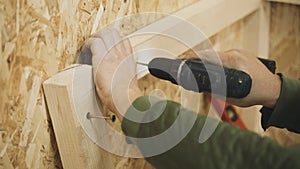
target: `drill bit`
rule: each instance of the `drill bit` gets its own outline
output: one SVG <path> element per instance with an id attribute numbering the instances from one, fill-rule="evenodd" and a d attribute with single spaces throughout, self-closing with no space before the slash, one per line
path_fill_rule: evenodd
<path id="1" fill-rule="evenodd" d="M 144 66 L 148 66 L 148 64 L 139 62 L 135 62 L 138 64 Z"/>

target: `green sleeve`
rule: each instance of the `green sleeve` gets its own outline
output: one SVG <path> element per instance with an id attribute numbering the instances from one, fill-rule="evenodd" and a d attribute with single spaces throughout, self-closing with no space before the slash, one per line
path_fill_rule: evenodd
<path id="1" fill-rule="evenodd" d="M 122 129 L 126 136 L 136 138 L 149 138 L 168 131 L 176 122 L 175 132 L 169 132 L 168 138 L 144 144 L 142 139 L 135 139 L 129 138 L 128 142 L 137 145 L 141 152 L 152 165 L 158 169 L 188 169 L 201 168 L 210 169 L 214 168 L 221 169 L 235 169 L 248 168 L 263 169 L 270 168 L 275 169 L 290 168 L 300 168 L 300 148 L 297 146 L 285 148 L 280 146 L 276 143 L 268 138 L 264 138 L 254 133 L 240 129 L 227 123 L 219 123 L 216 129 L 210 138 L 205 143 L 199 143 L 198 139 L 207 117 L 202 115 L 196 114 L 184 108 L 179 104 L 171 101 L 149 101 L 149 97 L 144 96 L 137 99 L 129 108 L 122 123 Z M 187 134 L 180 142 L 170 149 L 160 154 L 153 156 L 148 156 L 147 152 L 154 147 L 159 147 L 164 148 L 164 146 L 173 141 L 185 132 L 184 130 L 189 123 L 193 123 L 191 130 Z M 142 115 L 146 121 L 156 116 L 156 119 L 148 123 L 138 123 L 127 119 L 127 117 L 133 118 Z M 157 117 L 157 112 L 161 112 L 163 106 L 164 108 L 161 114 Z M 195 116 L 195 121 L 191 120 Z"/>
<path id="2" fill-rule="evenodd" d="M 264 107 L 261 109 L 262 117 L 262 127 L 265 129 L 271 126 L 273 126 L 281 128 L 286 128 L 290 131 L 298 133 L 300 133 L 300 80 L 295 80 L 287 78 L 280 74 L 279 74 L 281 78 L 282 82 L 281 93 L 274 109 L 271 109 Z"/>

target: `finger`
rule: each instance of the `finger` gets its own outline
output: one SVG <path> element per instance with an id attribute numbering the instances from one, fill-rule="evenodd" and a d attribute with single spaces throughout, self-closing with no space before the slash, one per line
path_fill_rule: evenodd
<path id="1" fill-rule="evenodd" d="M 218 55 L 223 66 L 229 68 L 234 68 L 236 67 L 236 63 L 237 61 L 235 56 L 229 53 L 223 52 L 218 52 Z"/>
<path id="2" fill-rule="evenodd" d="M 201 58 L 201 59 L 212 63 L 217 64 L 224 67 L 233 69 L 237 69 L 239 70 L 243 68 L 243 66 L 241 63 L 243 58 L 242 57 L 240 53 L 236 50 L 232 50 L 224 52 L 216 52 L 212 50 L 205 50 L 203 51 L 199 51 Z"/>
<path id="3" fill-rule="evenodd" d="M 102 40 L 98 38 L 90 38 L 87 43 L 88 43 L 89 47 L 90 45 L 90 50 L 92 54 L 92 62 L 93 68 L 97 68 L 98 65 L 101 61 L 107 54 L 107 50 Z"/>
<path id="4" fill-rule="evenodd" d="M 113 39 L 113 34 L 111 30 L 112 29 L 106 28 L 101 29 L 100 31 L 93 35 L 91 36 L 93 37 L 102 39 L 105 46 L 106 46 L 107 50 L 111 50 L 116 43 L 114 37 Z"/>
<path id="5" fill-rule="evenodd" d="M 100 56 L 104 57 L 106 55 L 107 51 L 107 49 L 104 44 L 102 40 L 97 38 L 92 38 L 90 42 L 91 42 L 90 49 L 93 56 Z"/>
<path id="6" fill-rule="evenodd" d="M 81 49 L 80 52 L 79 56 L 77 60 L 77 63 L 81 64 L 85 64 L 92 65 L 92 54 L 89 48 L 86 44 L 84 44 Z"/>
<path id="7" fill-rule="evenodd" d="M 110 29 L 112 35 L 112 39 L 113 38 L 115 43 L 113 48 L 114 52 L 116 55 L 116 57 L 125 57 L 129 55 L 126 53 L 124 52 L 126 52 L 126 48 L 125 48 L 123 40 L 120 35 L 118 31 L 116 29 L 112 28 L 107 28 Z"/>
<path id="8" fill-rule="evenodd" d="M 121 47 L 119 48 L 118 48 L 122 53 L 127 52 L 127 54 L 131 54 L 132 52 L 132 47 L 130 42 L 128 38 L 124 37 L 126 38 L 122 38 L 117 30 L 113 28 L 110 28 L 111 32 L 112 30 L 113 38 L 115 39 L 115 43 L 116 42 L 120 45 L 117 47 Z"/>
<path id="9" fill-rule="evenodd" d="M 80 55 L 78 59 L 78 63 L 84 64 L 88 64 L 92 65 L 93 62 L 98 61 L 102 57 L 106 55 L 107 50 L 104 45 L 101 39 L 97 38 L 89 38 L 82 47 L 80 53 Z"/>
<path id="10" fill-rule="evenodd" d="M 93 35 L 95 37 L 102 39 L 109 53 L 109 56 L 112 56 L 116 58 L 121 57 L 123 56 L 122 52 L 123 54 L 124 49 L 121 44 L 121 38 L 117 31 L 115 29 L 111 28 L 104 28 L 99 32 Z"/>
<path id="11" fill-rule="evenodd" d="M 133 51 L 132 46 L 128 38 L 124 38 L 122 41 L 122 43 L 124 47 L 124 51 L 126 56 L 128 56 L 132 55 Z"/>
<path id="12" fill-rule="evenodd" d="M 222 59 L 224 65 L 225 65 L 230 68 L 234 68 L 234 69 L 247 71 L 248 64 L 252 62 L 254 60 L 258 60 L 254 55 L 247 51 L 238 49 L 233 49 L 228 51 L 227 51 L 222 54 L 225 56 L 227 56 Z"/>
<path id="13" fill-rule="evenodd" d="M 103 34 L 107 34 L 111 33 L 111 30 L 107 28 L 102 28 L 101 30 L 91 35 L 91 37 L 96 38 L 101 38 Z"/>

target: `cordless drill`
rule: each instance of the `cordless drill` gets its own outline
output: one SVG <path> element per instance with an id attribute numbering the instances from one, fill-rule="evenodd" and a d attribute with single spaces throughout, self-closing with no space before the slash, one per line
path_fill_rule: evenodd
<path id="1" fill-rule="evenodd" d="M 251 89 L 252 81 L 251 77 L 246 73 L 242 71 L 233 69 L 226 68 L 219 65 L 197 59 L 186 59 L 188 60 L 178 59 L 154 58 L 148 65 L 148 69 L 151 74 L 156 77 L 162 79 L 170 81 L 174 84 L 179 85 L 188 90 L 191 90 L 197 92 L 207 92 L 216 94 L 221 95 L 232 98 L 241 98 L 246 97 L 249 93 Z M 258 58 L 272 73 L 275 73 L 276 65 L 275 61 L 264 59 Z M 224 89 L 225 85 L 227 87 Z"/>

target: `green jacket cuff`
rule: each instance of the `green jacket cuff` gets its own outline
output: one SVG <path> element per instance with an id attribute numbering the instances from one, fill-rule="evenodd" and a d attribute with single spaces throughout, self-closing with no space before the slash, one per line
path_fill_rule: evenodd
<path id="1" fill-rule="evenodd" d="M 300 122 L 299 124 L 300 116 L 300 80 L 295 80 L 287 78 L 280 74 L 279 75 L 282 80 L 281 94 L 280 95 L 276 105 L 274 109 L 267 108 L 263 107 L 261 110 L 262 114 L 262 127 L 265 129 L 271 126 L 273 126 L 281 128 L 286 128 L 290 131 L 300 133 Z"/>

